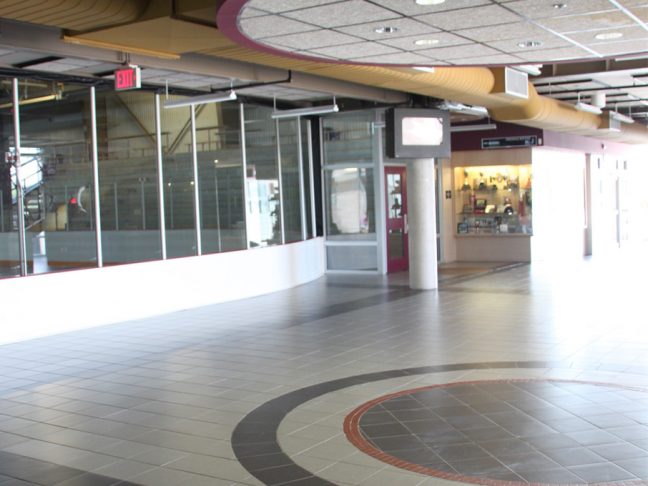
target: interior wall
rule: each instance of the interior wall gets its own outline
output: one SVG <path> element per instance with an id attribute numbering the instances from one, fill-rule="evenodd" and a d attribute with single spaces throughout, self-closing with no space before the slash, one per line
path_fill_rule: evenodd
<path id="1" fill-rule="evenodd" d="M 599 153 L 592 155 L 591 176 L 593 186 L 592 195 L 593 254 L 597 256 L 609 255 L 618 251 L 619 247 L 616 211 L 617 207 L 617 188 L 616 157 Z"/>
<path id="2" fill-rule="evenodd" d="M 321 277 L 325 272 L 323 238 L 315 238 L 304 242 L 217 254 L 115 266 L 0 280 L 0 293 L 3 297 L 3 325 L 0 329 L 0 344 L 18 341 L 135 319 L 144 318 L 191 308 L 260 295 L 296 286 Z"/>
<path id="3" fill-rule="evenodd" d="M 537 148 L 532 152 L 533 188 L 533 221 L 534 233 L 531 244 L 532 261 L 549 261 L 582 258 L 585 252 L 585 199 L 586 157 L 584 153 L 557 149 Z"/>
<path id="4" fill-rule="evenodd" d="M 645 155 L 644 157 L 628 161 L 628 187 L 629 193 L 627 197 L 628 205 L 630 209 L 628 234 L 629 236 L 629 246 L 631 250 L 638 251 L 645 255 L 646 250 L 648 250 L 648 215 L 648 191 L 646 191 L 646 183 L 648 180 L 648 162 Z"/>
<path id="5" fill-rule="evenodd" d="M 453 200 L 456 195 L 453 186 L 453 174 L 450 159 L 439 159 L 440 166 L 441 182 L 442 191 L 440 200 L 436 202 L 439 206 L 440 211 L 441 259 L 441 263 L 447 263 L 457 261 L 457 249 L 455 233 L 456 233 Z"/>

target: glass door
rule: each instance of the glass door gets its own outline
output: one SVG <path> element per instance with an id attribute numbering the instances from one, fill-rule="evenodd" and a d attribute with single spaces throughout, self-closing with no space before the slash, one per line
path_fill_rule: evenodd
<path id="1" fill-rule="evenodd" d="M 406 270 L 408 269 L 408 235 L 407 212 L 406 181 L 406 167 L 385 167 L 386 203 L 387 263 L 388 273 Z"/>

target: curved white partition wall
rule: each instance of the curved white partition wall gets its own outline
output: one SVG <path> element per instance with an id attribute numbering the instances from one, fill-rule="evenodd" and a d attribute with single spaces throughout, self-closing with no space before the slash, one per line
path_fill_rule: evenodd
<path id="1" fill-rule="evenodd" d="M 0 344 L 18 341 L 129 320 L 148 317 L 195 307 L 255 296 L 296 286 L 321 277 L 325 271 L 323 239 L 317 238 L 291 244 L 202 256 L 157 261 L 0 280 L 0 294 L 4 303 L 2 325 L 0 329 Z"/>

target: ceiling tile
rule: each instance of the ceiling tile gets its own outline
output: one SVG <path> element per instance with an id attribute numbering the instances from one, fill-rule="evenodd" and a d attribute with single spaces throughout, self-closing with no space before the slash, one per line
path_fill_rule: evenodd
<path id="1" fill-rule="evenodd" d="M 325 60 L 327 59 L 332 60 L 337 60 L 337 58 L 335 57 L 313 52 L 314 51 L 295 49 L 286 47 L 286 46 L 274 43 L 269 40 L 267 41 L 263 41 L 264 45 L 281 51 L 293 53 L 300 55 L 316 57 Z"/>
<path id="2" fill-rule="evenodd" d="M 481 56 L 499 55 L 502 53 L 490 47 L 479 44 L 469 44 L 458 46 L 433 49 L 428 49 L 418 52 L 435 59 L 446 61 L 463 58 Z"/>
<path id="3" fill-rule="evenodd" d="M 251 18 L 265 15 L 269 15 L 267 11 L 259 10 L 260 9 L 251 8 L 247 5 L 246 5 L 241 12 L 240 17 L 241 19 L 246 18 Z"/>
<path id="4" fill-rule="evenodd" d="M 646 4 L 646 0 L 618 0 L 621 5 L 628 8 L 630 7 L 645 6 Z"/>
<path id="5" fill-rule="evenodd" d="M 39 71 L 52 72 L 63 72 L 77 70 L 79 69 L 79 66 L 61 61 L 54 61 L 33 65 L 28 68 Z"/>
<path id="6" fill-rule="evenodd" d="M 554 97 L 558 96 L 564 89 L 560 86 L 554 86 L 548 85 L 546 86 L 536 86 L 536 91 L 540 94 L 544 94 L 551 95 Z"/>
<path id="7" fill-rule="evenodd" d="M 270 38 L 274 45 L 279 45 L 301 50 L 327 47 L 344 44 L 356 43 L 360 41 L 357 37 L 353 37 L 348 35 L 329 30 L 320 30 L 315 32 L 301 33 L 274 37 Z"/>
<path id="8" fill-rule="evenodd" d="M 563 2 L 559 2 L 556 0 L 522 0 L 520 1 L 512 1 L 505 4 L 506 8 L 508 8 L 523 16 L 533 19 L 570 15 L 613 10 L 615 10 L 608 0 L 570 0 Z M 553 6 L 557 4 L 561 4 L 566 6 L 561 9 L 557 9 Z"/>
<path id="9" fill-rule="evenodd" d="M 394 12 L 361 0 L 350 0 L 332 4 L 284 13 L 284 16 L 328 28 L 364 23 L 397 18 L 402 16 Z"/>
<path id="10" fill-rule="evenodd" d="M 206 79 L 210 84 L 215 85 L 222 83 L 227 83 L 229 84 L 231 80 L 229 78 L 219 77 L 207 77 Z M 244 82 L 244 80 L 235 80 L 233 81 Z"/>
<path id="11" fill-rule="evenodd" d="M 471 57 L 467 58 L 462 58 L 458 60 L 453 61 L 454 64 L 467 65 L 499 65 L 520 63 L 525 61 L 518 57 L 510 55 L 504 54 L 499 55 Z"/>
<path id="12" fill-rule="evenodd" d="M 187 88 L 206 88 L 212 86 L 208 83 L 204 83 L 206 82 L 203 80 L 197 80 L 193 81 L 189 80 L 190 81 L 176 81 L 171 84 L 174 86 L 179 86 Z"/>
<path id="13" fill-rule="evenodd" d="M 301 9 L 328 4 L 330 3 L 339 2 L 339 0 L 249 0 L 246 4 L 246 8 L 256 8 L 276 13 Z"/>
<path id="14" fill-rule="evenodd" d="M 101 73 L 115 70 L 121 67 L 120 65 L 112 63 L 99 63 L 83 70 L 91 74 Z M 144 72 L 144 70 L 141 71 Z"/>
<path id="15" fill-rule="evenodd" d="M 576 100 L 577 98 L 577 93 L 566 92 L 564 93 L 555 93 L 550 97 L 557 99 L 564 100 L 568 100 L 572 99 Z"/>
<path id="16" fill-rule="evenodd" d="M 381 41 L 427 33 L 438 32 L 438 30 L 427 24 L 408 18 L 402 18 L 398 19 L 393 19 L 386 21 L 371 22 L 366 24 L 341 27 L 336 30 L 344 33 L 370 40 L 379 40 Z M 398 28 L 396 32 L 387 34 L 383 33 L 377 33 L 375 29 L 386 26 Z"/>
<path id="17" fill-rule="evenodd" d="M 591 73 L 593 81 L 599 82 L 603 85 L 608 86 L 622 86 L 627 85 L 634 84 L 634 79 L 632 75 L 626 74 L 622 74 L 613 71 L 609 72 L 603 72 Z"/>
<path id="18" fill-rule="evenodd" d="M 167 77 L 168 80 L 176 82 L 177 81 L 187 81 L 194 80 L 200 77 L 189 73 L 175 72 L 174 73 L 168 76 Z"/>
<path id="19" fill-rule="evenodd" d="M 607 86 L 597 81 L 584 81 L 582 82 L 577 82 L 573 83 L 561 84 L 560 87 L 563 90 L 570 91 L 574 91 L 590 89 L 602 89 Z"/>
<path id="20" fill-rule="evenodd" d="M 360 42 L 362 43 L 342 45 L 344 46 L 333 46 L 320 49 L 314 49 L 307 51 L 318 55 L 323 55 L 346 60 L 360 57 L 387 54 L 398 53 L 398 50 L 390 47 L 375 43 Z"/>
<path id="21" fill-rule="evenodd" d="M 166 70 L 149 68 L 146 68 L 141 70 L 141 75 L 142 79 L 148 78 L 150 77 L 167 76 L 173 74 L 173 72 L 171 71 Z"/>
<path id="22" fill-rule="evenodd" d="M 570 34 L 567 36 L 575 41 L 593 48 L 598 44 L 606 44 L 612 42 L 621 42 L 625 40 L 648 39 L 648 30 L 646 30 L 640 27 L 621 27 L 623 28 L 605 29 Z M 623 37 L 614 41 L 602 41 L 595 38 L 596 35 L 602 33 L 613 33 L 611 32 L 623 34 Z M 648 50 L 648 40 L 643 45 L 643 50 Z"/>
<path id="23" fill-rule="evenodd" d="M 563 33 L 570 32 L 576 32 L 599 29 L 636 25 L 631 18 L 619 11 L 613 11 L 611 12 L 597 13 L 550 18 L 537 21 L 544 26 L 555 31 Z"/>
<path id="24" fill-rule="evenodd" d="M 634 95 L 641 98 L 648 98 L 648 86 L 644 87 L 631 88 L 624 91 L 626 91 L 630 94 Z"/>
<path id="25" fill-rule="evenodd" d="M 316 30 L 315 26 L 307 24 L 279 16 L 264 16 L 240 20 L 240 27 L 243 32 L 250 37 L 256 39 L 262 39 L 266 37 Z"/>
<path id="26" fill-rule="evenodd" d="M 497 5 L 489 5 L 478 7 L 451 11 L 428 15 L 417 16 L 416 18 L 433 26 L 446 30 L 455 30 L 499 24 L 515 22 L 520 20 L 519 16 Z"/>
<path id="27" fill-rule="evenodd" d="M 587 46 L 605 56 L 614 55 L 641 53 L 646 52 L 646 43 L 638 42 L 635 40 L 625 40 L 627 41 L 615 42 L 611 42 Z"/>
<path id="28" fill-rule="evenodd" d="M 609 94 L 609 93 L 606 95 L 607 101 L 612 101 L 620 103 L 627 102 L 631 102 L 636 101 L 636 99 L 632 97 L 627 95 L 626 93 L 614 94 Z"/>
<path id="29" fill-rule="evenodd" d="M 523 38 L 527 40 L 536 40 L 536 38 L 547 37 L 547 31 L 525 21 L 502 25 L 490 26 L 454 31 L 457 34 L 479 42 L 495 41 L 518 38 Z"/>
<path id="30" fill-rule="evenodd" d="M 381 63 L 393 64 L 424 65 L 431 64 L 431 59 L 428 57 L 420 55 L 416 53 L 408 53 L 404 52 L 402 53 L 391 54 L 376 56 L 361 57 L 352 59 L 351 60 L 355 62 L 383 64 Z"/>
<path id="31" fill-rule="evenodd" d="M 540 49 L 536 51 L 522 52 L 518 52 L 515 54 L 529 62 L 537 62 L 544 63 L 565 60 L 593 58 L 595 56 L 586 50 L 576 47 L 566 47 L 562 48 Z"/>
<path id="32" fill-rule="evenodd" d="M 65 57 L 64 62 L 77 66 L 82 67 L 94 66 L 102 63 L 102 61 L 84 59 L 72 58 L 66 58 Z"/>
<path id="33" fill-rule="evenodd" d="M 551 48 L 566 47 L 570 47 L 573 45 L 557 36 L 552 35 L 545 32 L 544 36 L 531 38 L 527 37 L 514 38 L 502 41 L 493 41 L 488 43 L 488 45 L 505 52 L 519 54 L 517 53 L 524 52 L 528 53 L 538 50 L 545 50 Z M 536 41 L 541 42 L 541 45 L 537 47 L 529 47 L 519 46 L 529 41 Z"/>
<path id="34" fill-rule="evenodd" d="M 648 5 L 644 2 L 643 6 L 641 7 L 629 9 L 632 13 L 638 17 L 641 21 L 645 23 L 648 22 Z"/>
<path id="35" fill-rule="evenodd" d="M 421 39 L 433 39 L 438 41 L 437 48 L 441 47 L 464 44 L 470 44 L 471 41 L 453 34 L 440 32 L 425 36 L 415 36 L 381 41 L 381 43 L 387 45 L 409 51 L 415 50 L 417 51 L 430 49 L 430 45 L 424 46 L 417 46 L 414 41 Z"/>
<path id="36" fill-rule="evenodd" d="M 431 14 L 444 11 L 490 4 L 490 0 L 453 0 L 437 5 L 422 6 L 417 4 L 411 0 L 373 0 L 374 3 L 379 4 L 383 6 L 397 11 L 409 16 L 418 15 Z"/>
<path id="37" fill-rule="evenodd" d="M 15 52 L 9 52 L 8 54 L 0 55 L 0 63 L 9 65 L 16 64 L 33 61 L 39 59 L 41 59 L 46 56 L 46 54 L 31 52 L 24 52 L 19 51 Z"/>

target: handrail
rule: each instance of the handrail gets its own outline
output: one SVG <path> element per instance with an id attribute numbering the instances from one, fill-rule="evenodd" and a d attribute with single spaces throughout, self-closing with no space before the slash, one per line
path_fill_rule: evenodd
<path id="1" fill-rule="evenodd" d="M 45 221 L 45 218 L 42 218 L 34 222 L 25 228 L 25 231 L 28 231 L 35 226 Z"/>

